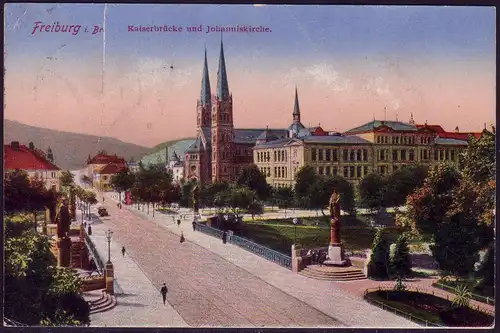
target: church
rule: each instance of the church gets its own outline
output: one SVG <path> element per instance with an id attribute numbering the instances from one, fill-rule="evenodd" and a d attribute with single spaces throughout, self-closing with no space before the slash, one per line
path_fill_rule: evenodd
<path id="1" fill-rule="evenodd" d="M 321 175 L 341 176 L 350 182 L 357 183 L 368 174 L 373 172 L 386 175 L 412 164 L 427 165 L 444 162 L 458 164 L 460 154 L 467 146 L 469 136 L 480 137 L 482 133 L 460 132 L 457 127 L 454 132 L 448 132 L 439 125 L 416 124 L 412 113 L 409 122 L 382 120 L 375 120 L 342 133 L 323 130 L 320 126 L 307 129 L 301 122 L 301 115 L 298 96 L 296 88 L 292 116 L 292 124 L 286 129 L 240 129 L 234 128 L 233 102 L 228 83 L 223 44 L 221 40 L 215 95 L 211 90 L 206 49 L 202 75 L 201 92 L 197 105 L 197 139 L 185 150 L 184 177 L 201 183 L 224 181 L 232 182 L 236 180 L 240 171 L 254 163 L 265 176 L 268 183 L 276 187 L 288 187 L 293 186 L 296 173 L 302 166 L 310 165 Z"/>
<path id="2" fill-rule="evenodd" d="M 234 128 L 233 99 L 229 89 L 224 52 L 223 43 L 221 40 L 216 88 L 216 92 L 212 94 L 210 82 L 206 49 L 202 77 L 200 98 L 197 102 L 197 132 L 196 139 L 185 152 L 185 177 L 190 180 L 195 180 L 201 183 L 220 181 L 235 181 L 239 171 L 253 163 L 253 149 L 259 139 L 266 136 L 271 136 L 279 138 L 286 138 L 289 132 L 285 129 L 242 129 Z"/>

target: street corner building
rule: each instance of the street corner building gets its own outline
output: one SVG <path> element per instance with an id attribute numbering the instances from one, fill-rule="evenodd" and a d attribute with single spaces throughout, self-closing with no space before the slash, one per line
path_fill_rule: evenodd
<path id="1" fill-rule="evenodd" d="M 441 125 L 416 124 L 412 113 L 408 122 L 384 120 L 373 120 L 361 126 L 353 128 L 343 133 L 325 130 L 320 126 L 307 128 L 302 124 L 298 93 L 296 87 L 292 113 L 292 123 L 288 128 L 278 129 L 261 128 L 257 129 L 239 129 L 234 127 L 233 99 L 229 89 L 223 44 L 221 40 L 217 77 L 216 93 L 212 94 L 211 89 L 206 49 L 203 67 L 200 98 L 197 102 L 197 133 L 196 138 L 185 152 L 184 169 L 184 177 L 189 180 L 205 183 L 219 181 L 234 181 L 243 168 L 255 163 L 265 176 L 268 183 L 276 187 L 293 187 L 296 172 L 303 166 L 313 166 L 319 175 L 338 175 L 356 184 L 366 175 L 373 172 L 386 175 L 412 164 L 428 165 L 445 161 L 458 165 L 458 156 L 467 146 L 469 136 L 480 137 L 481 133 L 460 132 L 457 126 L 454 132 L 446 132 Z"/>
<path id="2" fill-rule="evenodd" d="M 42 180 L 48 190 L 60 191 L 60 184 L 59 180 L 61 173 L 61 169 L 54 164 L 54 158 L 53 153 L 50 147 L 48 148 L 47 153 L 33 146 L 28 147 L 19 143 L 19 141 L 14 141 L 9 144 L 4 144 L 4 169 L 5 173 L 17 170 L 22 170 L 26 172 L 30 178 L 37 178 Z"/>

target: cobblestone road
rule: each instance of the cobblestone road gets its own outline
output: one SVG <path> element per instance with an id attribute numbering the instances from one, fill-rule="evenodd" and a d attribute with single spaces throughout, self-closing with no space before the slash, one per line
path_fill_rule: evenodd
<path id="1" fill-rule="evenodd" d="M 189 326 L 285 327 L 341 327 L 345 325 L 298 299 L 293 297 L 217 255 L 189 241 L 181 244 L 178 236 L 152 222 L 142 219 L 126 209 L 118 209 L 113 201 L 106 200 L 105 205 L 112 216 L 104 222 L 114 231 L 114 238 L 127 248 L 127 252 L 141 268 L 158 289 L 164 281 L 169 288 L 167 300 Z"/>

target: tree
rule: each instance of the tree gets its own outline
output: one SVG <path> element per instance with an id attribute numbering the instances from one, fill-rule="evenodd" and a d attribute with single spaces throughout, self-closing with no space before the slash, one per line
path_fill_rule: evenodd
<path id="1" fill-rule="evenodd" d="M 61 171 L 61 175 L 59 179 L 61 187 L 67 188 L 74 184 L 74 175 L 68 170 L 66 170 L 62 172 Z"/>
<path id="2" fill-rule="evenodd" d="M 232 186 L 228 191 L 225 197 L 227 207 L 229 208 L 232 213 L 236 215 L 238 219 L 241 211 L 247 211 L 251 207 L 254 202 L 256 197 L 256 193 L 252 190 L 244 186 Z"/>
<path id="3" fill-rule="evenodd" d="M 34 150 L 35 148 L 34 143 L 33 142 L 29 142 L 29 148 L 30 150 Z"/>
<path id="4" fill-rule="evenodd" d="M 191 207 L 193 206 L 192 195 L 192 191 L 195 185 L 196 184 L 192 181 L 188 181 L 181 186 L 181 197 L 179 203 L 181 207 Z"/>
<path id="5" fill-rule="evenodd" d="M 134 184 L 135 180 L 134 174 L 130 173 L 129 169 L 125 169 L 114 175 L 111 177 L 111 181 L 110 183 L 114 190 L 119 193 L 119 200 L 121 203 L 121 193 L 130 190 Z"/>
<path id="6" fill-rule="evenodd" d="M 410 275 L 411 271 L 411 262 L 409 249 L 406 237 L 405 235 L 400 235 L 397 240 L 395 245 L 395 249 L 392 257 L 390 261 L 391 266 L 391 270 L 396 276 L 401 277 L 405 277 Z"/>
<path id="7" fill-rule="evenodd" d="M 450 209 L 454 201 L 453 191 L 460 181 L 460 176 L 457 170 L 453 166 L 445 164 L 439 164 L 430 169 L 429 174 L 422 187 L 415 190 L 412 194 L 407 197 L 407 216 L 413 231 L 417 234 L 421 235 L 424 240 L 431 240 L 437 231 L 437 225 L 447 218 L 447 213 Z"/>
<path id="8" fill-rule="evenodd" d="M 371 173 L 364 177 L 359 184 L 359 192 L 360 198 L 363 204 L 367 206 L 371 211 L 378 210 L 384 206 L 384 196 L 386 187 L 386 183 L 382 176 L 376 173 Z"/>
<path id="9" fill-rule="evenodd" d="M 460 170 L 465 177 L 476 182 L 481 182 L 488 181 L 496 178 L 496 142 L 495 138 L 496 134 L 494 130 L 490 131 L 485 129 L 482 133 L 481 137 L 478 139 L 472 136 L 469 137 L 467 149 L 460 155 Z"/>
<path id="10" fill-rule="evenodd" d="M 317 183 L 319 177 L 316 172 L 314 168 L 310 166 L 304 166 L 298 170 L 295 176 L 295 197 L 297 205 L 302 208 L 309 208 L 310 204 L 311 190 L 313 186 Z"/>
<path id="11" fill-rule="evenodd" d="M 467 277 L 474 272 L 474 266 L 479 258 L 479 247 L 477 235 L 477 226 L 476 221 L 468 218 L 465 214 L 461 213 L 453 216 L 442 223 L 439 223 L 437 229 L 434 239 L 434 244 L 430 246 L 432 252 L 434 257 L 438 263 L 440 268 L 447 274 L 451 274 L 460 277 Z"/>
<path id="12" fill-rule="evenodd" d="M 273 191 L 273 197 L 275 201 L 279 208 L 281 208 L 285 209 L 285 216 L 286 214 L 286 210 L 287 208 L 292 207 L 294 199 L 294 193 L 293 188 L 289 187 L 278 187 L 280 188 L 275 188 Z"/>
<path id="13" fill-rule="evenodd" d="M 266 177 L 259 169 L 255 164 L 250 165 L 250 166 L 243 169 L 238 178 L 237 183 L 240 186 L 246 186 L 250 189 L 256 192 L 260 200 L 265 200 L 269 197 L 270 193 L 270 187 L 266 180 Z"/>
<path id="14" fill-rule="evenodd" d="M 47 159 L 52 163 L 54 163 L 54 156 L 52 151 L 50 147 L 49 146 L 47 153 Z"/>
<path id="15" fill-rule="evenodd" d="M 383 201 L 383 205 L 386 207 L 397 207 L 405 204 L 406 197 L 416 189 L 422 186 L 428 174 L 428 169 L 426 166 L 418 165 L 411 165 L 394 172 L 386 177 L 384 178 Z"/>
<path id="16" fill-rule="evenodd" d="M 23 231 L 18 221 L 5 219 L 5 229 L 11 231 L 6 234 L 5 248 L 5 297 L 4 310 L 5 316 L 28 325 L 83 325 L 89 323 L 89 306 L 81 295 L 81 281 L 71 269 L 61 269 L 55 267 L 56 261 L 50 249 L 51 245 L 50 240 L 47 236 L 37 233 L 26 224 Z M 14 229 L 18 230 L 13 233 Z"/>
<path id="17" fill-rule="evenodd" d="M 387 279 L 389 276 L 389 247 L 387 242 L 383 236 L 382 229 L 377 229 L 373 242 L 371 255 L 369 264 L 368 265 L 368 276 L 373 277 L 379 279 Z"/>

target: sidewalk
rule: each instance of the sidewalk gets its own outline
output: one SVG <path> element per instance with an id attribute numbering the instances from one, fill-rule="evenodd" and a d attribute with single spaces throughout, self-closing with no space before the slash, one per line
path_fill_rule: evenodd
<path id="1" fill-rule="evenodd" d="M 180 214 L 189 214 L 188 219 L 181 220 L 180 227 L 173 221 L 172 216 L 156 212 L 153 219 L 150 208 L 150 214 L 140 211 L 136 207 L 123 205 L 123 209 L 128 209 L 136 214 L 161 226 L 179 236 L 182 231 L 187 241 L 194 243 L 218 255 L 271 285 L 321 311 L 327 315 L 337 319 L 344 325 L 351 327 L 382 327 L 386 328 L 393 327 L 421 327 L 416 324 L 396 315 L 383 310 L 368 303 L 360 296 L 346 291 L 342 288 L 342 283 L 329 281 L 313 280 L 295 273 L 291 271 L 232 244 L 223 244 L 221 240 L 197 231 L 192 231 L 192 213 L 183 210 Z M 110 194 L 106 194 L 107 198 L 112 198 Z"/>
<path id="2" fill-rule="evenodd" d="M 109 311 L 91 315 L 91 326 L 112 326 L 142 327 L 147 326 L 154 327 L 158 326 L 177 327 L 186 327 L 188 326 L 181 317 L 168 302 L 164 306 L 159 289 L 162 286 L 154 286 L 131 257 L 127 253 L 122 257 L 121 250 L 122 246 L 111 238 L 110 250 L 111 248 L 111 260 L 114 266 L 115 282 L 115 295 L 117 299 L 117 306 L 113 309 Z M 108 252 L 108 242 L 105 235 L 107 228 L 105 224 L 101 222 L 94 222 L 92 225 L 92 235 L 90 236 L 103 262 L 107 262 Z"/>

